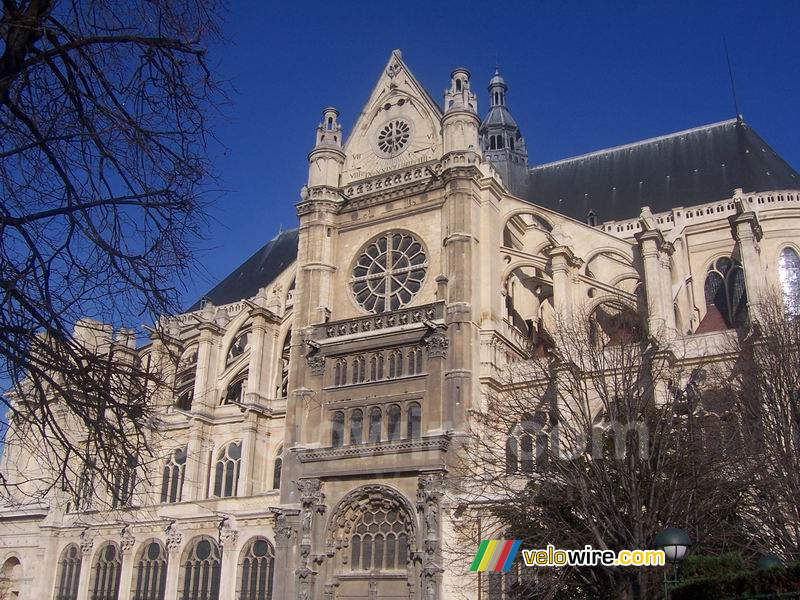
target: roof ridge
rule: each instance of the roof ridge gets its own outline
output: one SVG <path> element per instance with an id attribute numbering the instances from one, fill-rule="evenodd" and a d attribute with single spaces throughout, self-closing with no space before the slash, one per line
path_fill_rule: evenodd
<path id="1" fill-rule="evenodd" d="M 555 166 L 566 163 L 593 157 L 639 146 L 672 138 L 679 136 L 740 122 L 745 123 L 739 119 L 734 118 L 667 134 L 599 150 L 538 165 L 534 165 L 529 169 L 532 171 L 542 168 Z"/>

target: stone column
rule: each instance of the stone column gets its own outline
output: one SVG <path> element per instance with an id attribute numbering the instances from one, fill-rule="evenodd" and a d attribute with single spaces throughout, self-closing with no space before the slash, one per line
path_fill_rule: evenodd
<path id="1" fill-rule="evenodd" d="M 166 528 L 166 537 L 165 546 L 168 556 L 167 573 L 165 583 L 166 591 L 165 600 L 175 600 L 177 596 L 178 585 L 180 573 L 181 547 L 183 535 L 178 529 L 174 521 Z"/>
<path id="2" fill-rule="evenodd" d="M 254 490 L 255 450 L 259 417 L 258 413 L 248 409 L 241 427 L 242 445 L 242 463 L 240 477 L 240 483 L 237 494 L 241 496 L 248 496 L 252 495 Z"/>
<path id="3" fill-rule="evenodd" d="M 221 525 L 219 537 L 222 554 L 221 574 L 220 585 L 220 598 L 235 598 L 238 572 L 238 548 L 239 532 L 226 518 Z"/>
<path id="4" fill-rule="evenodd" d="M 744 211 L 740 200 L 737 204 L 738 213 L 729 219 L 733 237 L 737 241 L 744 271 L 748 303 L 748 310 L 751 321 L 756 319 L 763 292 L 766 285 L 763 266 L 761 262 L 759 242 L 762 236 L 762 231 L 756 213 L 752 211 Z"/>
<path id="5" fill-rule="evenodd" d="M 442 560 L 441 535 L 441 499 L 444 494 L 444 475 L 440 473 L 425 474 L 419 477 L 417 497 L 417 508 L 422 517 L 422 542 L 423 546 L 421 551 L 422 561 L 422 600 L 437 600 L 441 599 Z"/>
<path id="6" fill-rule="evenodd" d="M 648 326 L 651 335 L 656 335 L 666 327 L 674 329 L 674 315 L 671 298 L 671 287 L 669 275 L 669 250 L 672 246 L 665 243 L 663 236 L 659 230 L 655 229 L 641 232 L 636 237 L 639 244 L 644 266 L 644 280 L 647 298 Z M 666 260 L 666 269 L 663 265 Z"/>
<path id="7" fill-rule="evenodd" d="M 133 552 L 135 545 L 135 537 L 129 532 L 129 526 L 126 525 L 122 530 L 119 545 L 120 550 L 122 557 L 122 562 L 120 574 L 120 585 L 117 600 L 129 600 L 131 593 L 135 556 Z"/>
<path id="8" fill-rule="evenodd" d="M 443 390 L 445 366 L 449 341 L 446 335 L 446 330 L 442 327 L 438 327 L 429 333 L 424 340 L 427 350 L 427 373 L 428 371 L 426 394 L 428 401 L 422 416 L 423 421 L 421 425 L 423 434 L 431 434 L 444 433 L 445 412 L 448 404 Z M 407 418 L 402 426 L 407 427 Z M 409 436 L 410 432 L 405 432 L 405 437 Z M 452 414 L 448 417 L 452 419 Z"/>
<path id="9" fill-rule="evenodd" d="M 292 509 L 283 509 L 271 508 L 276 520 L 274 528 L 275 534 L 276 566 L 275 571 L 276 575 L 273 586 L 273 598 L 290 600 L 295 598 L 295 578 L 291 576 L 293 569 L 293 565 L 297 564 L 297 525 L 300 510 Z"/>
<path id="10" fill-rule="evenodd" d="M 558 318 L 568 322 L 573 319 L 575 303 L 574 293 L 574 277 L 583 261 L 576 257 L 570 247 L 561 245 L 551 248 L 549 252 L 553 276 L 553 294 L 554 310 Z"/>
<path id="11" fill-rule="evenodd" d="M 82 561 L 77 596 L 77 600 L 88 600 L 89 596 L 91 582 L 93 550 L 94 548 L 94 535 L 88 529 L 81 532 L 80 548 L 82 555 Z"/>

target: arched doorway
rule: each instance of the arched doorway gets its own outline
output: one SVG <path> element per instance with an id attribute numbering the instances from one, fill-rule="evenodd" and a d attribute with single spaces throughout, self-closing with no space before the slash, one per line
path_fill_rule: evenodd
<path id="1" fill-rule="evenodd" d="M 23 574 L 20 560 L 17 557 L 13 556 L 7 559 L 0 570 L 0 599 L 7 600 L 17 600 L 20 596 L 21 587 Z"/>

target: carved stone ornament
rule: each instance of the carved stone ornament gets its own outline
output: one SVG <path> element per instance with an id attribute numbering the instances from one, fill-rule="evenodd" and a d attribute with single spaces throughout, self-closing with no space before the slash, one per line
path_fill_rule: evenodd
<path id="1" fill-rule="evenodd" d="M 234 528 L 229 518 L 224 518 L 219 525 L 219 539 L 220 545 L 224 548 L 234 548 L 238 540 L 239 534 L 238 530 Z"/>
<path id="2" fill-rule="evenodd" d="M 80 537 L 80 548 L 83 554 L 87 554 L 91 552 L 94 544 L 94 534 L 87 528 L 81 532 Z"/>
<path id="3" fill-rule="evenodd" d="M 393 60 L 386 69 L 386 73 L 389 78 L 393 78 L 397 76 L 401 70 L 400 64 L 395 60 Z"/>
<path id="4" fill-rule="evenodd" d="M 179 549 L 182 539 L 182 533 L 177 528 L 176 522 L 174 520 L 170 522 L 165 531 L 166 535 L 166 547 L 169 552 L 174 552 Z"/>
<path id="5" fill-rule="evenodd" d="M 119 544 L 122 554 L 127 554 L 134 546 L 135 542 L 135 538 L 131 532 L 129 526 L 125 525 L 121 531 L 120 540 L 120 544 Z"/>
<path id="6" fill-rule="evenodd" d="M 442 333 L 436 333 L 429 336 L 424 340 L 427 346 L 428 356 L 430 358 L 444 358 L 447 356 L 447 352 L 449 345 L 449 339 Z"/>
<path id="7" fill-rule="evenodd" d="M 300 479 L 296 484 L 301 496 L 301 501 L 304 507 L 311 507 L 321 503 L 324 498 L 324 494 L 321 489 L 322 481 L 317 478 Z"/>
<path id="8" fill-rule="evenodd" d="M 316 376 L 323 375 L 325 371 L 325 357 L 323 356 L 313 355 L 308 357 L 307 356 L 307 360 L 311 374 Z"/>

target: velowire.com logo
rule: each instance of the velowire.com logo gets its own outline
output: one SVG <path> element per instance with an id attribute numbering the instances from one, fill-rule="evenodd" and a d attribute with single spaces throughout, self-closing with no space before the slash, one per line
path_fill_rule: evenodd
<path id="1" fill-rule="evenodd" d="M 512 563 L 519 549 L 521 542 L 518 540 L 482 540 L 481 544 L 469 570 L 472 571 L 509 571 Z"/>

